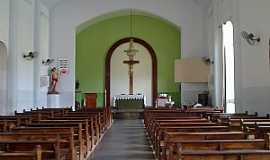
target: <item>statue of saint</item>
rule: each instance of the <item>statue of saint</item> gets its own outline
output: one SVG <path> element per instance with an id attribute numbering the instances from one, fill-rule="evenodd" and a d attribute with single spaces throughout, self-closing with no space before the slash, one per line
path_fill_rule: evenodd
<path id="1" fill-rule="evenodd" d="M 52 94 L 58 94 L 58 92 L 56 90 L 56 86 L 58 82 L 59 78 L 59 76 L 56 68 L 54 66 L 51 70 L 50 77 L 50 83 L 49 92 L 47 93 Z"/>

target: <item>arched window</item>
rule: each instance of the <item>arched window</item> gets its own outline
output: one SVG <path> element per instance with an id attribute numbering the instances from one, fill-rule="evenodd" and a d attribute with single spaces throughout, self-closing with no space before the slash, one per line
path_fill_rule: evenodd
<path id="1" fill-rule="evenodd" d="M 234 29 L 233 24 L 231 21 L 227 21 L 222 27 L 223 39 L 223 84 L 224 94 L 225 92 L 224 101 L 225 109 L 226 113 L 235 113 L 235 67 L 234 48 Z"/>

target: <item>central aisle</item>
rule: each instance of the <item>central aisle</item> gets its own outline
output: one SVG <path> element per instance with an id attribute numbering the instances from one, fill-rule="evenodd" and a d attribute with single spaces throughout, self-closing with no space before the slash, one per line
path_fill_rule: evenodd
<path id="1" fill-rule="evenodd" d="M 115 120 L 112 127 L 106 134 L 101 143 L 96 149 L 96 150 L 93 154 L 92 158 L 89 159 L 92 160 L 154 160 L 153 154 L 146 137 L 142 120 L 137 119 L 139 120 Z"/>

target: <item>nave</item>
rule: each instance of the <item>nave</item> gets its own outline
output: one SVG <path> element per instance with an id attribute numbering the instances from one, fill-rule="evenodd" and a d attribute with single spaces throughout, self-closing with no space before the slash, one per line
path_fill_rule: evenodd
<path id="1" fill-rule="evenodd" d="M 153 153 L 146 136 L 144 127 L 143 122 L 141 119 L 137 119 L 133 120 L 115 120 L 112 127 L 106 134 L 99 146 L 97 147 L 95 152 L 93 154 L 92 158 L 89 159 L 92 160 L 154 160 L 154 158 Z"/>
<path id="2" fill-rule="evenodd" d="M 103 0 L 0 0 L 0 160 L 134 160 L 270 160 L 270 118 L 269 114 L 270 94 L 270 20 L 270 0 L 124 0 L 107 1 Z M 128 117 L 136 120 L 117 120 Z"/>

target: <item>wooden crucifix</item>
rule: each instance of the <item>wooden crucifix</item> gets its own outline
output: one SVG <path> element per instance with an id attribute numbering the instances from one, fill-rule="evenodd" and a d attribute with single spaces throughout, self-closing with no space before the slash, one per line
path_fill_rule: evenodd
<path id="1" fill-rule="evenodd" d="M 135 49 L 134 48 L 133 43 L 133 39 L 130 40 L 129 49 L 124 51 L 126 52 L 128 57 L 129 57 L 129 60 L 127 60 L 123 61 L 124 64 L 128 64 L 129 70 L 128 72 L 129 76 L 129 94 L 133 94 L 133 68 L 134 65 L 139 63 L 139 61 L 135 60 L 134 59 L 135 54 L 136 56 L 136 52 L 139 52 Z"/>

